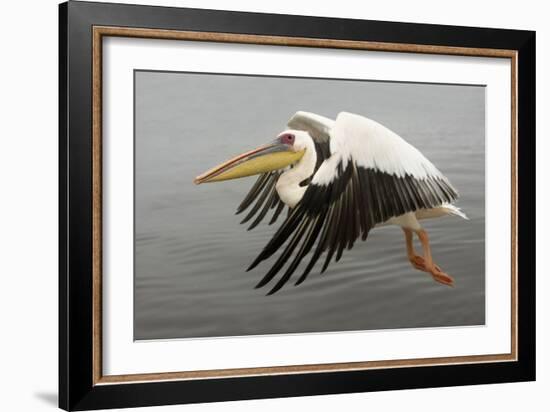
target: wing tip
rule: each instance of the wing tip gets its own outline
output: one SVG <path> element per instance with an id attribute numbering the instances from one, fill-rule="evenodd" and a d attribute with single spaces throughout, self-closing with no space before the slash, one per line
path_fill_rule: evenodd
<path id="1" fill-rule="evenodd" d="M 259 261 L 255 261 L 257 260 L 254 261 L 250 264 L 246 270 L 246 272 L 248 272 L 254 269 L 259 263 Z"/>
<path id="2" fill-rule="evenodd" d="M 266 279 L 266 277 L 264 277 L 255 285 L 254 289 L 259 289 L 266 285 L 269 281 L 271 279 Z"/>

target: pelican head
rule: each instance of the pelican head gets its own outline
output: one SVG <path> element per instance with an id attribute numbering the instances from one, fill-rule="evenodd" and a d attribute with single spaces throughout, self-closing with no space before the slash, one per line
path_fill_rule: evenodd
<path id="1" fill-rule="evenodd" d="M 312 140 L 307 132 L 296 130 L 286 130 L 278 135 L 274 140 L 253 150 L 244 153 L 234 157 L 208 170 L 194 179 L 194 183 L 197 184 L 222 181 L 255 175 L 281 169 L 296 163 L 302 158 L 305 153 L 307 145 L 307 139 Z"/>

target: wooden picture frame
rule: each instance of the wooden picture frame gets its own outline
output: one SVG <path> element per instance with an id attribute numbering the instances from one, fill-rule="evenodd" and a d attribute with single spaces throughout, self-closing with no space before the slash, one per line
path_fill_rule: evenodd
<path id="1" fill-rule="evenodd" d="M 60 190 L 59 309 L 59 407 L 68 410 L 78 410 L 341 393 L 535 380 L 535 374 L 535 107 L 535 32 L 523 31 L 370 21 L 97 3 L 69 2 L 60 5 L 60 68 L 59 72 L 60 104 L 59 184 Z M 512 154 L 510 161 L 512 187 L 510 224 L 512 229 L 511 256 L 511 353 L 501 354 L 283 366 L 120 375 L 104 375 L 102 371 L 102 179 L 102 41 L 106 36 L 120 37 L 341 49 L 503 58 L 511 61 L 511 103 L 510 111 Z"/>

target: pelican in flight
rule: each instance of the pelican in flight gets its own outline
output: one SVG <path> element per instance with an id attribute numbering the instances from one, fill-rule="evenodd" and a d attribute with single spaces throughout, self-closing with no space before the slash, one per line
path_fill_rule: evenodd
<path id="1" fill-rule="evenodd" d="M 274 223 L 287 206 L 289 211 L 282 224 L 248 269 L 252 269 L 281 249 L 281 253 L 267 273 L 255 287 L 261 287 L 272 281 L 288 262 L 285 272 L 280 275 L 268 294 L 274 294 L 289 281 L 303 259 L 310 256 L 295 285 L 302 284 L 322 254 L 324 261 L 321 272 L 325 271 L 332 259 L 339 261 L 345 249 L 351 249 L 359 237 L 365 242 L 371 229 L 385 225 L 396 225 L 401 227 L 404 233 L 407 257 L 414 268 L 429 273 L 435 281 L 452 287 L 453 278 L 441 270 L 432 257 L 428 235 L 419 222 L 424 219 L 453 215 L 467 219 L 466 215 L 452 203 L 458 198 L 458 194 L 449 181 L 420 151 L 383 125 L 362 116 L 345 112 L 339 113 L 335 121 L 313 113 L 299 111 L 288 121 L 288 129 L 279 134 L 272 142 L 237 156 L 194 178 L 196 184 L 222 181 L 254 175 L 260 175 L 238 208 L 237 214 L 251 208 L 242 223 L 254 218 L 248 230 L 256 227 L 270 210 L 275 210 L 269 224 Z M 422 254 L 418 256 L 413 245 L 414 234 L 418 237 L 422 247 Z"/>

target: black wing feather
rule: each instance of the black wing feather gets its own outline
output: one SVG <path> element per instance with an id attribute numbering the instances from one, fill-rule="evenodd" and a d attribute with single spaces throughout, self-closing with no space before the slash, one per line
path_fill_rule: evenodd
<path id="1" fill-rule="evenodd" d="M 261 174 L 247 194 L 237 209 L 236 214 L 241 214 L 246 210 L 256 201 L 254 205 L 249 211 L 245 217 L 240 223 L 243 224 L 249 221 L 259 212 L 259 214 L 247 230 L 251 230 L 259 224 L 267 214 L 269 210 L 274 208 L 281 202 L 275 188 L 276 183 L 281 173 L 280 171 L 275 171 Z M 279 214 L 275 213 L 271 220 L 271 224 L 275 222 Z"/>
<path id="2" fill-rule="evenodd" d="M 256 202 L 252 208 L 246 216 L 241 222 L 241 224 L 248 222 L 258 211 L 263 204 L 268 202 L 265 202 L 269 194 L 275 186 L 275 183 L 270 177 L 263 186 L 262 190 L 259 195 Z"/>
<path id="3" fill-rule="evenodd" d="M 269 225 L 271 225 L 276 221 L 278 217 L 281 213 L 285 206 L 285 205 L 279 198 L 278 200 L 277 207 L 273 215 L 271 221 L 270 219 Z"/>
<path id="4" fill-rule="evenodd" d="M 260 175 L 244 199 L 238 207 L 236 214 L 240 214 L 249 207 L 251 203 L 255 200 L 270 177 L 270 173 L 265 173 Z"/>
<path id="5" fill-rule="evenodd" d="M 301 283 L 305 280 L 323 252 L 325 251 L 329 233 L 333 225 L 335 205 L 330 205 L 327 212 L 328 218 L 322 229 L 322 232 L 316 249 L 311 259 L 303 273 L 296 283 L 297 284 Z M 322 223 L 320 224 L 324 223 L 324 217 Z"/>
<path id="6" fill-rule="evenodd" d="M 275 185 L 272 185 L 270 192 L 269 197 L 266 202 L 263 203 L 263 206 L 260 212 L 256 217 L 256 218 L 253 222 L 248 228 L 247 230 L 251 230 L 257 226 L 263 219 L 274 203 L 278 198 L 278 195 L 276 191 Z"/>

